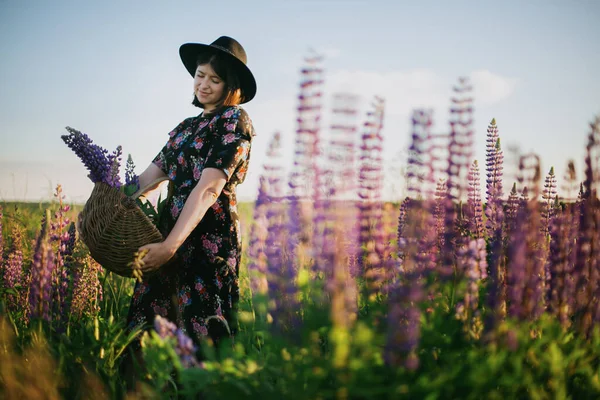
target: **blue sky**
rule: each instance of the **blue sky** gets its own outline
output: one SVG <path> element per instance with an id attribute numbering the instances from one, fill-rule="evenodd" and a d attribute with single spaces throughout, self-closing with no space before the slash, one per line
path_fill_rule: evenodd
<path id="1" fill-rule="evenodd" d="M 203 2 L 193 1 L 34 1 L 0 0 L 0 199 L 48 200 L 55 185 L 61 183 L 70 201 L 84 202 L 92 188 L 84 167 L 60 139 L 67 124 L 88 133 L 95 142 L 111 150 L 121 143 L 126 154 L 131 152 L 140 173 L 166 141 L 168 132 L 185 118 L 200 111 L 191 105 L 192 80 L 178 57 L 178 47 L 185 42 L 209 43 L 223 34 L 238 39 L 248 52 L 248 64 L 257 78 L 258 94 L 246 107 L 257 130 L 248 180 L 237 189 L 241 199 L 253 199 L 268 140 L 277 129 L 282 132 L 285 150 L 291 156 L 301 58 L 312 48 L 325 55 L 326 107 L 330 96 L 337 91 L 349 91 L 361 96 L 364 105 L 376 93 L 387 100 L 385 127 L 387 182 L 386 190 L 390 196 L 402 196 L 403 182 L 397 175 L 405 160 L 411 110 L 417 106 L 434 109 L 435 131 L 446 131 L 451 88 L 459 76 L 470 76 L 475 87 L 476 157 L 484 164 L 486 126 L 495 116 L 506 152 L 510 146 L 540 154 L 545 172 L 553 165 L 560 181 L 569 158 L 576 159 L 580 178 L 588 124 L 600 110 L 600 80 L 596 74 L 600 65 L 600 2 L 592 0 L 464 1 L 373 1 L 312 0 Z"/>

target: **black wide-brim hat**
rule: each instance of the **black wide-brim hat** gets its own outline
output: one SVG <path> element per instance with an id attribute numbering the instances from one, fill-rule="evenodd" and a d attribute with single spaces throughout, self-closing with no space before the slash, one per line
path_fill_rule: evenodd
<path id="1" fill-rule="evenodd" d="M 221 36 L 209 45 L 197 43 L 186 43 L 180 46 L 179 52 L 182 62 L 190 74 L 194 77 L 197 67 L 196 62 L 199 55 L 206 52 L 219 53 L 229 60 L 239 77 L 243 99 L 242 103 L 246 103 L 253 99 L 256 93 L 256 82 L 254 77 L 247 65 L 247 58 L 246 53 L 241 44 L 234 39 L 226 36 Z"/>

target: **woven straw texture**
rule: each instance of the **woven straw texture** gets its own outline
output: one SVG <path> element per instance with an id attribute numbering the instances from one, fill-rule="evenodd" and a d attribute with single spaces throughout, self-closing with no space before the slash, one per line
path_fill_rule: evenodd
<path id="1" fill-rule="evenodd" d="M 88 248 L 92 257 L 106 269 L 122 276 L 129 277 L 133 276 L 133 268 L 129 265 L 134 259 L 134 254 L 141 246 L 162 241 L 163 237 L 151 221 L 137 205 L 134 198 L 130 198 L 117 189 L 111 187 L 104 183 L 96 183 L 93 190 L 80 215 L 79 233 L 81 238 Z"/>

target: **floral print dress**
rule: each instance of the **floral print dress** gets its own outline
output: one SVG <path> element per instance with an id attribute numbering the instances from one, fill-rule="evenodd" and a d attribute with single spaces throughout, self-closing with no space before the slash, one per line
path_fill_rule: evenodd
<path id="1" fill-rule="evenodd" d="M 173 188 L 159 222 L 159 229 L 165 238 L 174 226 L 188 197 L 198 182 L 205 168 L 217 168 L 223 170 L 228 180 L 221 194 L 177 252 L 176 262 L 168 264 L 135 286 L 128 317 L 128 328 L 147 323 L 153 324 L 155 314 L 165 317 L 174 322 L 197 343 L 209 334 L 215 340 L 235 331 L 234 308 L 239 298 L 238 276 L 241 254 L 240 222 L 237 209 L 236 186 L 244 181 L 250 157 L 251 141 L 255 133 L 250 118 L 240 106 L 232 106 L 212 115 L 192 117 L 184 120 L 169 135 L 169 140 L 153 161 L 171 179 Z"/>

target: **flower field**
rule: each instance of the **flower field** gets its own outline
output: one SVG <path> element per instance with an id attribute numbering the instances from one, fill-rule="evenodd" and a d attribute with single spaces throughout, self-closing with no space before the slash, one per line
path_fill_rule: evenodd
<path id="1" fill-rule="evenodd" d="M 288 175 L 280 163 L 282 135 L 274 134 L 265 160 L 254 159 L 253 168 L 261 169 L 261 184 L 255 203 L 239 204 L 245 249 L 240 279 L 241 291 L 236 335 L 216 348 L 206 339 L 198 350 L 188 336 L 165 318 L 157 318 L 151 333 L 124 330 L 134 279 L 111 274 L 93 260 L 73 225 L 82 206 L 65 204 L 60 185 L 52 202 L 40 205 L 7 203 L 1 205 L 0 274 L 0 398 L 64 398 L 349 399 L 594 399 L 600 397 L 600 203 L 597 197 L 600 145 L 600 119 L 591 122 L 584 171 L 578 174 L 571 162 L 560 179 L 553 168 L 544 175 L 536 154 L 521 154 L 517 180 L 506 190 L 500 123 L 491 118 L 486 134 L 486 158 L 482 164 L 473 159 L 473 103 L 469 81 L 461 78 L 454 89 L 448 133 L 432 133 L 432 115 L 426 110 L 414 110 L 406 177 L 406 197 L 397 203 L 383 201 L 383 128 L 385 101 L 376 97 L 369 110 L 358 110 L 353 95 L 335 95 L 330 126 L 321 127 L 323 78 L 319 59 L 309 59 L 302 70 L 293 169 Z M 136 386 L 129 391 L 119 365 L 129 344 L 141 338 L 145 370 L 138 372 Z M 112 156 L 111 163 L 120 156 L 120 147 Z M 110 164 L 100 164 L 110 174 Z"/>

